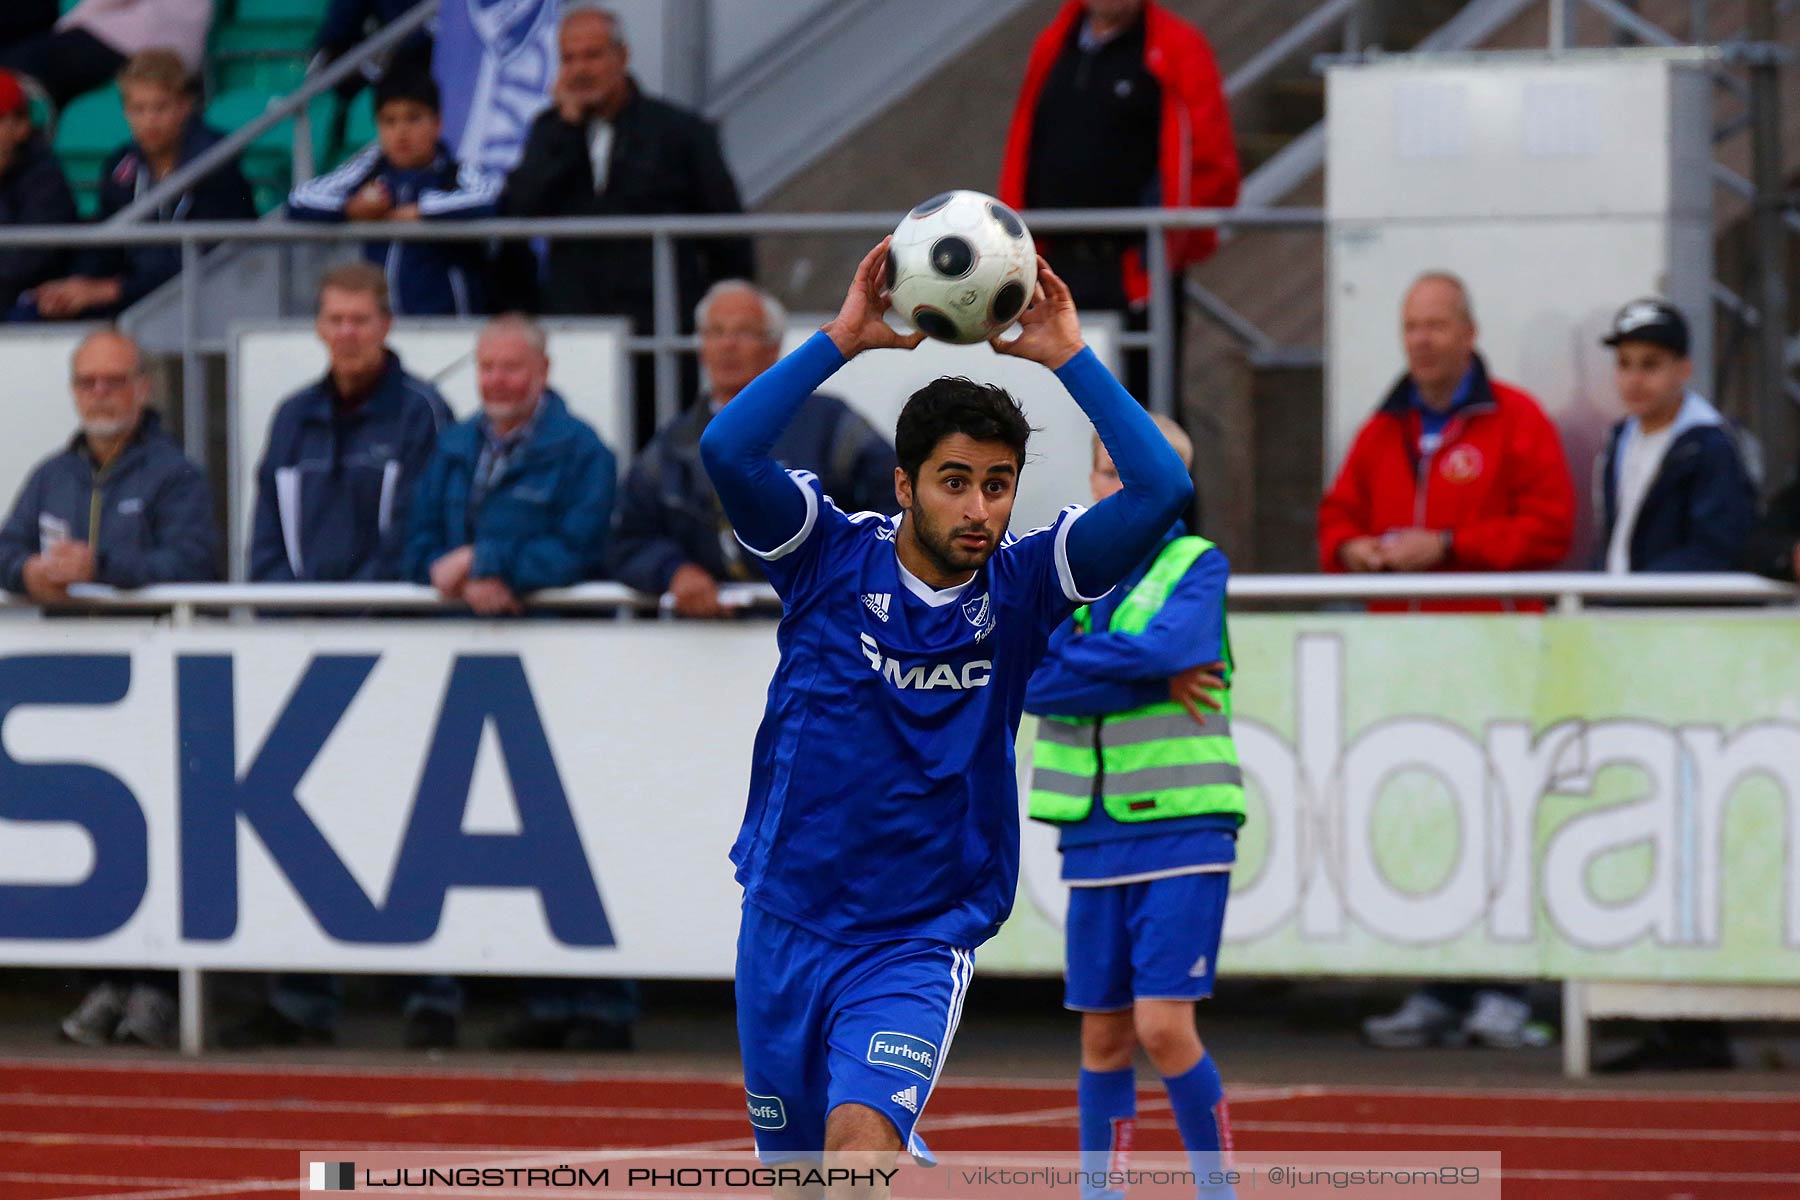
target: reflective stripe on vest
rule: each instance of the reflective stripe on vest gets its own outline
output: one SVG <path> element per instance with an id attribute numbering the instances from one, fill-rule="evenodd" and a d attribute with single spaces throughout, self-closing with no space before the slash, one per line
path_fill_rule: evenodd
<path id="1" fill-rule="evenodd" d="M 1223 710 L 1197 722 L 1178 701 L 1162 701 L 1099 719 L 1046 717 L 1040 721 L 1033 753 L 1033 776 L 1028 811 L 1032 818 L 1059 823 L 1079 821 L 1088 816 L 1097 791 L 1112 819 L 1133 822 L 1208 814 L 1230 815 L 1242 822 L 1245 810 L 1241 773 L 1230 729 L 1230 690 L 1219 695 Z M 1142 580 L 1120 604 L 1108 626 L 1111 632 L 1141 634 L 1164 604 L 1171 589 L 1213 544 L 1199 537 L 1181 537 L 1166 545 Z M 1086 633 L 1091 619 L 1085 606 L 1074 615 L 1077 627 Z M 1231 667 L 1228 637 L 1222 637 L 1228 683 Z"/>

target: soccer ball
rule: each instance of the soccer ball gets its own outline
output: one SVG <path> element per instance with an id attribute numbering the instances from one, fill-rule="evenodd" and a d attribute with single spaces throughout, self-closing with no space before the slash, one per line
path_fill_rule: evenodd
<path id="1" fill-rule="evenodd" d="M 1033 238 L 1017 214 L 998 200 L 979 192 L 959 189 L 930 198 L 906 214 L 894 232 L 887 262 L 887 281 L 894 310 L 931 338 L 957 344 L 980 343 L 1012 325 L 1029 303 L 1037 284 L 1036 253 Z"/>

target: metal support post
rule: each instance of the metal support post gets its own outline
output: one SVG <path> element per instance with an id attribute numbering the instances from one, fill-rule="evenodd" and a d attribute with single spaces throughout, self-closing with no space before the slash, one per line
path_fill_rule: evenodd
<path id="1" fill-rule="evenodd" d="M 1559 53 L 1579 46 L 1579 31 L 1578 24 L 1580 0 L 1550 0 L 1548 38 L 1549 47 L 1552 52 Z"/>
<path id="2" fill-rule="evenodd" d="M 1586 984 L 1577 980 L 1564 980 L 1563 985 L 1563 1045 L 1564 1073 L 1566 1078 L 1581 1079 L 1588 1077 L 1590 1070 L 1590 1031 L 1586 1000 Z"/>
<path id="3" fill-rule="evenodd" d="M 1787 236 L 1783 218 L 1785 192 L 1783 172 L 1779 61 L 1764 53 L 1749 66 L 1754 197 L 1753 224 L 1758 286 L 1754 294 L 1759 320 L 1753 384 L 1755 428 L 1763 446 L 1766 488 L 1772 492 L 1785 482 L 1796 463 L 1796 405 L 1787 397 Z M 1749 30 L 1752 41 L 1772 48 L 1779 38 L 1777 0 L 1751 0 Z"/>
<path id="4" fill-rule="evenodd" d="M 182 967 L 178 972 L 179 1043 L 181 1054 L 198 1057 L 203 1051 L 205 1042 L 205 991 L 203 973 L 196 967 Z"/>
<path id="5" fill-rule="evenodd" d="M 1149 364 L 1150 394 L 1147 399 L 1152 411 L 1175 418 L 1177 405 L 1175 312 L 1166 234 L 1156 230 L 1146 239 L 1149 283 L 1148 312 L 1151 343 Z"/>
<path id="6" fill-rule="evenodd" d="M 208 464 L 208 424 L 206 414 L 206 391 L 203 366 L 198 346 L 200 323 L 200 255 L 198 243 L 189 237 L 181 240 L 182 395 L 183 440 L 187 455 L 205 474 Z"/>
<path id="7" fill-rule="evenodd" d="M 678 337 L 678 276 L 673 238 L 667 233 L 657 233 L 653 239 L 654 309 L 654 332 L 656 347 L 654 352 L 655 406 L 659 429 L 675 416 L 680 406 L 678 361 L 673 341 Z"/>

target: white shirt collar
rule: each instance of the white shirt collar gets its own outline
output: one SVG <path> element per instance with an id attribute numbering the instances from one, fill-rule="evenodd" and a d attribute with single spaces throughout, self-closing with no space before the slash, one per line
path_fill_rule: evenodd
<path id="1" fill-rule="evenodd" d="M 940 608 L 956 602 L 974 581 L 978 571 L 964 582 L 942 590 L 934 589 L 908 570 L 899 560 L 896 548 L 896 564 L 902 584 L 914 595 L 931 607 Z"/>

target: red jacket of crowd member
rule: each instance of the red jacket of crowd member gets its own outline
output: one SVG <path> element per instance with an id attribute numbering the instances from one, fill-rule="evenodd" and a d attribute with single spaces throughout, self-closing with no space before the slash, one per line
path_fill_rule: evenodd
<path id="1" fill-rule="evenodd" d="M 1523 390 L 1490 379 L 1481 358 L 1474 358 L 1467 400 L 1454 411 L 1432 456 L 1419 454 L 1421 419 L 1410 400 L 1411 382 L 1403 377 L 1358 435 L 1337 478 L 1319 508 L 1320 564 L 1326 572 L 1341 572 L 1340 550 L 1349 539 L 1409 528 L 1449 530 L 1448 554 L 1437 571 L 1518 571 L 1549 568 L 1564 560 L 1574 539 L 1575 495 L 1559 432 L 1534 399 Z M 1395 606 L 1445 611 L 1494 609 L 1500 605 L 1456 602 Z"/>
<path id="2" fill-rule="evenodd" d="M 1240 171 L 1222 82 L 1210 44 L 1202 33 L 1151 0 L 1143 7 L 1146 38 L 1145 67 L 1163 89 L 1160 141 L 1160 187 L 1163 207 L 1232 207 L 1239 197 Z M 1036 107 L 1048 74 L 1086 10 L 1081 0 L 1069 0 L 1033 45 L 1007 139 L 998 198 L 1017 209 L 1025 207 L 1027 168 Z M 1172 271 L 1203 261 L 1217 246 L 1217 234 L 1212 228 L 1169 232 L 1166 242 Z M 1123 263 L 1126 296 L 1135 305 L 1145 302 L 1150 286 L 1141 253 L 1133 249 Z"/>

